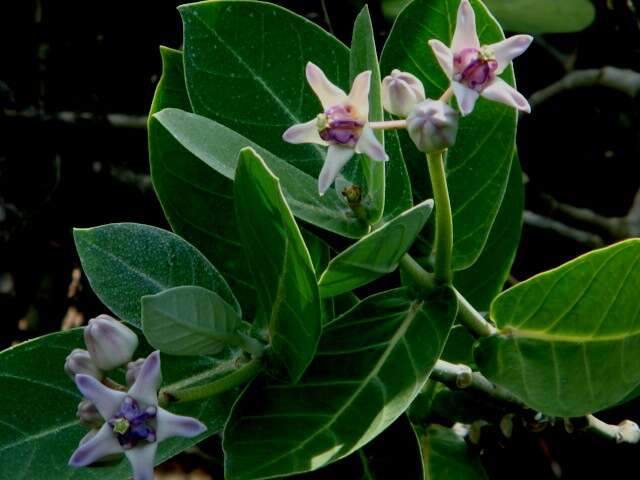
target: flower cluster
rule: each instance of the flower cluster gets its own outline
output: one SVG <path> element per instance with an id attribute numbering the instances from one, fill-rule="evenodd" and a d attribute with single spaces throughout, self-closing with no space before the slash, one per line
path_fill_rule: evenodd
<path id="1" fill-rule="evenodd" d="M 175 415 L 158 406 L 158 392 L 161 382 L 160 355 L 156 350 L 145 359 L 131 360 L 138 343 L 136 334 L 120 322 L 106 315 L 102 315 L 90 321 L 84 332 L 87 350 L 75 349 L 67 358 L 64 369 L 73 379 L 84 398 L 78 406 L 77 415 L 81 422 L 91 428 L 69 460 L 69 466 L 82 467 L 123 453 L 131 463 L 135 480 L 152 480 L 157 443 L 172 436 L 194 437 L 204 432 L 207 427 L 197 420 L 189 417 Z M 106 377 L 105 372 L 126 365 L 127 390 L 110 388 L 104 384 L 115 383 Z"/>
<path id="2" fill-rule="evenodd" d="M 522 54 L 530 45 L 532 36 L 518 35 L 490 45 L 481 45 L 476 29 L 475 13 L 468 0 L 461 0 L 457 15 L 456 29 L 450 47 L 435 39 L 428 41 L 438 62 L 450 81 L 450 87 L 439 100 L 427 99 L 423 84 L 413 74 L 395 69 L 382 81 L 381 94 L 384 109 L 393 115 L 407 118 L 406 122 L 368 122 L 371 72 L 363 72 L 355 78 L 349 96 L 328 80 L 323 71 L 311 62 L 307 64 L 306 73 L 307 81 L 317 96 L 324 110 L 313 120 L 290 127 L 282 137 L 289 143 L 315 143 L 329 148 L 318 182 L 319 194 L 324 194 L 338 177 L 340 171 L 355 153 L 363 153 L 374 160 L 385 161 L 389 158 L 374 134 L 374 129 L 405 128 L 419 150 L 428 153 L 447 149 L 455 143 L 458 127 L 458 114 L 448 103 L 450 96 L 455 95 L 460 113 L 464 117 L 472 112 L 479 97 L 506 104 L 524 112 L 530 112 L 530 107 L 526 99 L 499 76 L 514 58 Z"/>

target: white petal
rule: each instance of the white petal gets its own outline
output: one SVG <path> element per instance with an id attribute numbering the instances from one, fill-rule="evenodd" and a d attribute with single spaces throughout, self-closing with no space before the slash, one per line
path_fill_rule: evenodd
<path id="1" fill-rule="evenodd" d="M 123 450 L 112 431 L 111 427 L 106 422 L 94 436 L 80 444 L 80 445 L 74 452 L 68 462 L 70 466 L 77 467 L 81 467 L 89 465 L 107 456 L 122 452 Z"/>
<path id="2" fill-rule="evenodd" d="M 450 80 L 453 76 L 453 54 L 450 48 L 448 47 L 440 41 L 435 39 L 433 39 L 428 42 L 434 53 L 438 62 L 445 73 Z"/>
<path id="3" fill-rule="evenodd" d="M 374 132 L 368 124 L 363 129 L 360 138 L 355 147 L 355 151 L 358 153 L 364 153 L 373 160 L 382 161 L 387 161 L 388 157 L 383 147 L 376 137 Z"/>
<path id="4" fill-rule="evenodd" d="M 352 148 L 335 145 L 330 145 L 328 149 L 326 158 L 318 179 L 318 184 L 319 194 L 322 195 L 326 192 L 334 181 L 340 171 L 351 158 L 354 154 L 354 149 Z"/>
<path id="5" fill-rule="evenodd" d="M 157 442 L 145 444 L 140 444 L 133 448 L 124 451 L 132 467 L 133 473 L 133 480 L 154 480 L 154 470 L 155 456 L 157 448 Z"/>
<path id="6" fill-rule="evenodd" d="M 203 423 L 192 417 L 176 415 L 162 408 L 158 408 L 157 413 L 157 424 L 156 433 L 157 441 L 160 442 L 170 437 L 177 436 L 191 438 L 199 435 L 208 429 Z"/>
<path id="7" fill-rule="evenodd" d="M 365 71 L 356 76 L 353 82 L 352 88 L 349 94 L 348 99 L 349 103 L 353 105 L 356 109 L 357 117 L 364 119 L 368 119 L 369 111 L 369 95 L 370 89 L 371 71 Z"/>
<path id="8" fill-rule="evenodd" d="M 476 102 L 479 97 L 479 93 L 478 92 L 463 85 L 457 82 L 452 82 L 452 87 L 458 103 L 458 105 L 462 115 L 465 116 L 471 113 L 475 106 Z"/>
<path id="9" fill-rule="evenodd" d="M 329 81 L 323 71 L 317 66 L 311 62 L 308 62 L 306 68 L 306 79 L 320 101 L 325 110 L 333 106 L 341 104 L 348 98 L 344 91 Z"/>
<path id="10" fill-rule="evenodd" d="M 79 374 L 75 376 L 75 384 L 85 398 L 93 402 L 101 416 L 106 420 L 110 419 L 118 410 L 127 393 L 111 389 L 105 386 L 94 378 L 83 374 Z"/>
<path id="11" fill-rule="evenodd" d="M 453 38 L 451 47 L 454 53 L 457 53 L 466 48 L 480 48 L 480 44 L 476 30 L 475 14 L 471 5 L 468 0 L 462 0 L 458 9 L 456 27 Z"/>
<path id="12" fill-rule="evenodd" d="M 481 95 L 487 99 L 505 104 L 516 108 L 521 111 L 528 113 L 531 113 L 531 108 L 526 98 L 515 89 L 509 85 L 504 80 L 497 78 L 492 82 L 482 91 Z"/>
<path id="13" fill-rule="evenodd" d="M 283 140 L 289 143 L 295 144 L 308 143 L 312 143 L 326 146 L 328 143 L 320 137 L 316 118 L 308 122 L 294 125 L 285 131 L 283 135 Z"/>
<path id="14" fill-rule="evenodd" d="M 128 392 L 129 395 L 146 406 L 153 405 L 157 405 L 157 392 L 161 383 L 160 355 L 159 351 L 153 351 L 147 358 L 143 364 L 137 377 L 134 383 Z"/>
<path id="15" fill-rule="evenodd" d="M 494 54 L 495 58 L 498 63 L 498 69 L 496 70 L 496 74 L 501 74 L 509 65 L 512 60 L 525 52 L 533 40 L 533 37 L 528 35 L 516 35 L 500 42 L 490 45 L 489 47 Z"/>

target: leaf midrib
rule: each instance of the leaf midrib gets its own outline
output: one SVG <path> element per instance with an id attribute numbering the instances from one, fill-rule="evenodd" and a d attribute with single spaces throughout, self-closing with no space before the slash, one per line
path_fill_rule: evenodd
<path id="1" fill-rule="evenodd" d="M 508 326 L 500 330 L 498 335 L 506 339 L 517 338 L 521 338 L 553 342 L 582 343 L 591 343 L 623 340 L 640 335 L 640 330 L 626 332 L 622 332 L 618 334 L 595 336 L 558 334 L 548 333 L 532 330 L 515 328 Z"/>

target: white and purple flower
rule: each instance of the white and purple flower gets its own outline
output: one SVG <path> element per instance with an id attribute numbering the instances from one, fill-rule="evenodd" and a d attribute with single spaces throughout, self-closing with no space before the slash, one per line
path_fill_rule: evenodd
<path id="1" fill-rule="evenodd" d="M 479 96 L 511 106 L 528 113 L 531 107 L 525 97 L 498 76 L 507 68 L 512 60 L 526 51 L 533 39 L 530 35 L 517 35 L 494 44 L 481 46 L 476 29 L 475 14 L 469 0 L 461 0 L 457 16 L 456 28 L 450 49 L 439 40 L 432 39 L 429 43 L 439 63 L 449 78 L 462 115 L 471 113 Z"/>
<path id="2" fill-rule="evenodd" d="M 69 465 L 76 467 L 83 467 L 115 454 L 124 453 L 132 465 L 134 480 L 152 480 L 155 456 L 158 443 L 172 436 L 194 437 L 206 431 L 206 426 L 194 418 L 175 415 L 158 406 L 157 392 L 161 383 L 160 355 L 157 350 L 149 355 L 140 369 L 135 382 L 127 392 L 115 390 L 107 387 L 91 376 L 80 374 L 75 375 L 75 381 L 79 390 L 95 407 L 105 422 L 99 429 L 93 430 L 82 441 L 69 460 Z"/>
<path id="3" fill-rule="evenodd" d="M 121 322 L 108 315 L 104 314 L 90 320 L 84 331 L 84 338 L 87 349 L 93 362 L 100 370 L 108 371 L 118 367 L 130 361 L 138 345 L 138 336 Z"/>
<path id="4" fill-rule="evenodd" d="M 310 61 L 306 67 L 306 77 L 309 84 L 322 104 L 324 111 L 315 118 L 305 123 L 293 125 L 283 135 L 284 140 L 292 144 L 311 143 L 329 147 L 318 181 L 319 194 L 323 195 L 333 183 L 340 171 L 355 153 L 363 153 L 376 161 L 385 161 L 389 158 L 368 123 L 371 72 L 367 71 L 359 74 L 354 81 L 349 95 L 329 81 L 323 71 Z"/>

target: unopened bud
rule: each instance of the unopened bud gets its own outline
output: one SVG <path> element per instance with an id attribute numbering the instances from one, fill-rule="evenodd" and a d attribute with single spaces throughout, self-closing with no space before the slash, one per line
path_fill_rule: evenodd
<path id="1" fill-rule="evenodd" d="M 73 379 L 76 374 L 83 374 L 91 376 L 99 380 L 103 378 L 103 374 L 93 361 L 88 351 L 81 349 L 74 349 L 66 358 L 64 366 L 65 372 Z"/>
<path id="2" fill-rule="evenodd" d="M 103 422 L 103 419 L 99 413 L 94 403 L 87 399 L 83 399 L 78 405 L 76 415 L 79 420 L 83 424 L 89 427 L 100 427 Z"/>
<path id="3" fill-rule="evenodd" d="M 458 129 L 458 120 L 459 116 L 457 112 L 447 104 L 441 101 L 427 99 L 416 106 L 407 118 L 407 128 L 409 135 L 416 145 L 419 150 L 426 153 L 431 153 L 444 150 L 452 146 L 455 142 Z"/>
<path id="4" fill-rule="evenodd" d="M 422 82 L 412 74 L 394 69 L 391 74 L 383 79 L 382 84 L 381 94 L 383 105 L 385 110 L 394 115 L 403 117 L 407 117 L 416 105 L 425 100 L 425 91 Z"/>
<path id="5" fill-rule="evenodd" d="M 143 365 L 146 359 L 147 358 L 140 358 L 136 360 L 128 363 L 126 367 L 126 371 L 125 378 L 127 386 L 130 387 L 134 384 Z"/>
<path id="6" fill-rule="evenodd" d="M 96 318 L 90 320 L 84 332 L 84 337 L 87 348 L 95 364 L 102 370 L 109 371 L 130 361 L 138 345 L 138 339 L 135 333 L 122 323 L 107 315 L 101 315 Z"/>

